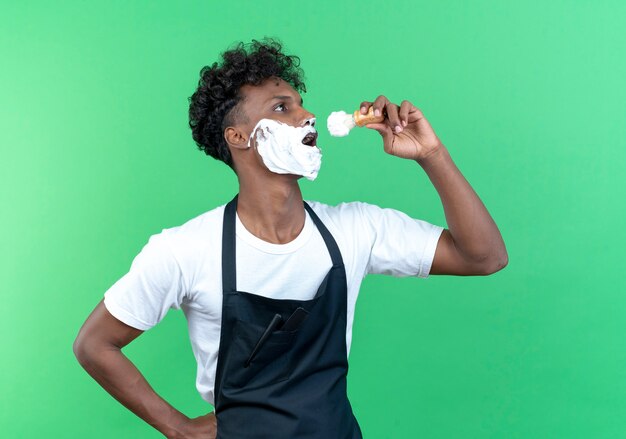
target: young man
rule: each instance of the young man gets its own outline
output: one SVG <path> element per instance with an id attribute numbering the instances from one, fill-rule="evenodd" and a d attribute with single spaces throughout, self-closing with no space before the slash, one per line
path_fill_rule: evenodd
<path id="1" fill-rule="evenodd" d="M 315 116 L 304 108 L 299 91 L 306 91 L 297 57 L 284 55 L 278 42 L 270 40 L 239 46 L 223 54 L 222 63 L 202 69 L 199 86 L 190 100 L 190 124 L 195 142 L 207 153 L 231 166 L 239 181 L 239 193 L 231 202 L 153 236 L 132 263 L 131 270 L 107 291 L 79 332 L 73 348 L 80 363 L 114 398 L 169 438 L 361 438 L 361 433 L 346 396 L 346 378 L 354 309 L 361 281 L 369 273 L 424 277 L 430 274 L 489 275 L 507 265 L 507 253 L 497 226 L 432 129 L 422 112 L 407 100 L 396 106 L 383 96 L 359 104 L 363 115 L 373 106 L 376 115 L 385 115 L 383 122 L 366 125 L 381 134 L 385 152 L 417 163 L 427 174 L 441 197 L 449 230 L 395 211 L 356 201 L 335 206 L 304 201 L 297 181 L 303 176 L 314 180 L 320 165 Z M 159 322 L 170 308 L 182 308 L 188 321 L 192 346 L 198 365 L 197 387 L 203 398 L 216 407 L 215 412 L 191 420 L 159 397 L 120 349 Z"/>

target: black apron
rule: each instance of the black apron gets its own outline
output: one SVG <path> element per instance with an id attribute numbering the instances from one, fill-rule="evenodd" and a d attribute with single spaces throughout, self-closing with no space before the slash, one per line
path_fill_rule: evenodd
<path id="1" fill-rule="evenodd" d="M 306 202 L 304 206 L 313 220 L 324 240 L 333 264 L 312 300 L 273 299 L 247 292 L 238 291 L 236 285 L 235 225 L 237 201 L 236 197 L 225 207 L 223 227 L 222 258 L 223 301 L 221 332 L 214 391 L 217 422 L 217 439 L 361 439 L 362 435 L 348 399 L 346 378 L 348 370 L 346 339 L 347 297 L 346 275 L 340 251 L 333 237 Z"/>

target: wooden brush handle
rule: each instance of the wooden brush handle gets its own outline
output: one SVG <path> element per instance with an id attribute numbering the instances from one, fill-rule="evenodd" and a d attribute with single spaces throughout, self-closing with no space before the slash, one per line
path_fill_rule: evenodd
<path id="1" fill-rule="evenodd" d="M 357 126 L 362 127 L 369 123 L 379 123 L 384 121 L 384 115 L 378 116 L 374 116 L 374 110 L 373 106 L 369 108 L 368 113 L 364 115 L 360 113 L 360 110 L 356 110 L 353 114 L 354 119 Z"/>

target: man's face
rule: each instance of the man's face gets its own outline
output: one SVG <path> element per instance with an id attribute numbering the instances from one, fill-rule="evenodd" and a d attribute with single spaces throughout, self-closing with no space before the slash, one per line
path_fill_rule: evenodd
<path id="1" fill-rule="evenodd" d="M 242 98 L 238 105 L 238 111 L 243 117 L 234 125 L 225 129 L 225 137 L 231 148 L 231 152 L 237 173 L 240 177 L 245 174 L 253 173 L 290 175 L 299 178 L 303 176 L 311 180 L 315 179 L 321 163 L 321 151 L 317 146 L 317 132 L 315 128 L 315 116 L 302 106 L 302 99 L 298 92 L 288 83 L 280 78 L 273 77 L 265 80 L 257 86 L 243 85 L 240 90 Z"/>
<path id="2" fill-rule="evenodd" d="M 245 85 L 240 88 L 244 98 L 240 104 L 243 112 L 249 120 L 242 126 L 249 134 L 261 119 L 271 119 L 296 127 L 300 127 L 309 124 L 314 126 L 314 114 L 306 110 L 302 105 L 302 99 L 299 93 L 287 82 L 279 78 L 269 78 L 257 86 Z"/>

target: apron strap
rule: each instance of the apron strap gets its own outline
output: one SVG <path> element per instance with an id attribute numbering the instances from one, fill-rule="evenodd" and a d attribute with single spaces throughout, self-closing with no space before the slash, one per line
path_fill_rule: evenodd
<path id="1" fill-rule="evenodd" d="M 316 225 L 326 244 L 328 250 L 330 254 L 333 265 L 335 267 L 343 266 L 343 260 L 339 249 L 335 239 L 317 215 L 305 200 L 304 205 L 306 210 L 309 214 Z"/>
<path id="2" fill-rule="evenodd" d="M 237 291 L 236 282 L 236 241 L 235 224 L 238 193 L 225 207 L 224 215 L 222 241 L 222 283 L 224 292 L 233 292 Z"/>

